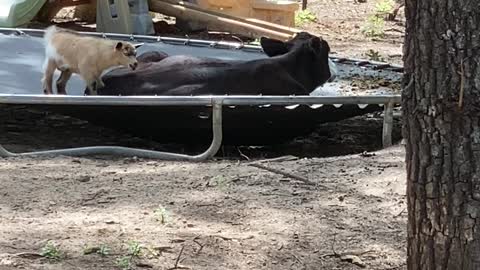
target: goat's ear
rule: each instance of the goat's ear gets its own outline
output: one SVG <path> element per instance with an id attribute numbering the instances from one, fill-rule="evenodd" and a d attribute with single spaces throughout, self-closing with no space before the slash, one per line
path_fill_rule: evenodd
<path id="1" fill-rule="evenodd" d="M 265 37 L 261 37 L 260 42 L 262 48 L 265 53 L 266 54 L 270 57 L 285 54 L 288 52 L 288 48 L 285 42 L 279 40 L 267 38 Z"/>
<path id="2" fill-rule="evenodd" d="M 139 44 L 134 44 L 134 48 L 136 49 L 144 45 L 144 43 L 137 43 Z"/>
<path id="3" fill-rule="evenodd" d="M 121 50 L 123 47 L 123 43 L 122 42 L 118 42 L 115 47 L 116 50 Z"/>

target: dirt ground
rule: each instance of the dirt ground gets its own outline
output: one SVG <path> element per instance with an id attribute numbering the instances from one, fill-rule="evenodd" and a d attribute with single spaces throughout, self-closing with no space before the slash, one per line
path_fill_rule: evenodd
<path id="1" fill-rule="evenodd" d="M 250 166 L 250 162 L 216 161 L 201 163 L 165 162 L 131 159 L 91 158 L 4 158 L 0 164 L 1 205 L 0 238 L 0 269 L 119 269 L 117 261 L 128 255 L 128 247 L 133 240 L 140 244 L 141 253 L 131 261 L 138 268 L 168 269 L 174 267 L 178 258 L 182 269 L 357 269 L 361 266 L 371 269 L 404 269 L 406 227 L 405 216 L 404 153 L 402 147 L 398 146 L 374 153 L 370 158 L 357 155 L 328 158 L 297 159 L 278 162 L 253 162 L 295 173 L 312 181 L 317 185 L 309 185 Z M 37 255 L 49 240 L 57 247 L 61 257 L 57 262 Z M 84 254 L 87 250 L 104 245 L 109 248 L 108 254 Z"/>
<path id="2" fill-rule="evenodd" d="M 333 55 L 345 56 L 355 58 L 370 59 L 369 51 L 377 52 L 379 58 L 385 62 L 398 64 L 402 64 L 402 50 L 404 34 L 405 20 L 403 9 L 400 9 L 395 21 L 386 21 L 383 30 L 383 37 L 367 37 L 361 30 L 368 25 L 366 21 L 368 17 L 374 13 L 375 5 L 382 0 L 368 0 L 364 3 L 356 0 L 314 0 L 308 2 L 308 9 L 312 11 L 317 17 L 317 22 L 307 23 L 301 27 L 301 28 L 325 37 L 331 46 Z"/>
<path id="3" fill-rule="evenodd" d="M 375 269 L 382 270 L 405 269 L 406 243 L 406 211 L 404 149 L 400 142 L 400 120 L 396 118 L 394 129 L 395 146 L 381 150 L 382 117 L 378 114 L 369 114 L 338 122 L 320 125 L 313 134 L 288 144 L 265 148 L 225 147 L 213 161 L 198 163 L 157 161 L 134 158 L 94 157 L 83 158 L 63 157 L 17 157 L 0 159 L 0 270 L 19 269 L 180 269 Z M 95 145 L 119 145 L 173 151 L 200 151 L 173 145 L 165 145 L 98 127 L 77 119 L 20 108 L 0 108 L 1 119 L 9 119 L 0 124 L 3 146 L 12 151 L 27 151 L 65 147 Z M 311 0 L 308 7 L 318 18 L 317 23 L 308 23 L 301 27 L 326 37 L 336 55 L 368 59 L 367 50 L 377 51 L 388 63 L 401 63 L 401 49 L 404 21 L 402 10 L 396 22 L 387 22 L 384 39 L 370 40 L 359 31 L 376 3 L 371 0 L 361 4 L 355 1 Z M 294 175 L 287 176 L 264 169 L 277 169 Z"/>
<path id="4" fill-rule="evenodd" d="M 224 148 L 213 161 L 198 163 L 157 161 L 134 158 L 93 157 L 85 158 L 59 157 L 25 157 L 1 158 L 0 166 L 0 269 L 129 269 L 120 265 L 122 258 L 133 265 L 132 269 L 170 269 L 177 264 L 188 269 L 359 269 L 404 269 L 405 253 L 406 219 L 404 151 L 399 142 L 400 120 L 395 118 L 394 135 L 396 146 L 380 151 L 382 117 L 373 113 L 338 122 L 320 125 L 313 134 L 286 145 L 262 149 Z M 112 144 L 180 152 L 179 146 L 166 146 L 63 116 L 20 108 L 2 108 L 1 112 L 11 117 L 2 123 L 2 144 L 11 151 L 26 151 L 64 147 Z M 293 177 L 271 172 L 264 167 L 290 173 Z M 137 244 L 139 252 L 129 253 Z M 56 247 L 45 250 L 49 242 Z M 103 246 L 107 248 L 107 252 L 98 250 Z"/>
<path id="5" fill-rule="evenodd" d="M 141 253 L 131 261 L 137 268 L 168 269 L 175 266 L 176 260 L 187 269 L 358 269 L 360 265 L 370 269 L 403 269 L 406 237 L 403 150 L 399 145 L 376 153 L 371 158 L 355 155 L 332 158 L 317 158 L 261 163 L 269 167 L 281 169 L 306 177 L 317 185 L 312 186 L 253 167 L 248 162 L 216 161 L 203 163 L 163 162 L 130 159 L 92 158 L 4 158 L 0 164 L 1 175 L 0 269 L 119 269 L 117 261 L 128 255 L 128 244 L 134 240 L 141 245 Z M 57 246 L 62 258 L 56 261 L 37 256 L 49 240 Z M 109 248 L 108 255 L 84 254 L 88 249 L 103 245 Z"/>

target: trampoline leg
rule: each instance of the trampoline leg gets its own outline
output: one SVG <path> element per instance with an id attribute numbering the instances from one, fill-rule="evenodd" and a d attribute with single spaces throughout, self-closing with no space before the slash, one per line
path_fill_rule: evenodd
<path id="1" fill-rule="evenodd" d="M 384 112 L 383 129 L 382 140 L 383 146 L 384 148 L 389 147 L 392 145 L 392 139 L 393 119 L 393 109 L 394 105 L 393 102 L 390 102 L 384 105 Z"/>
<path id="2" fill-rule="evenodd" d="M 99 155 L 135 156 L 141 158 L 147 158 L 165 160 L 180 160 L 197 162 L 209 159 L 215 156 L 222 144 L 223 135 L 222 132 L 222 103 L 219 101 L 213 101 L 212 125 L 213 137 L 210 147 L 204 152 L 195 156 L 180 154 L 156 151 L 133 148 L 113 146 L 100 146 L 52 150 L 46 151 L 19 153 L 14 153 L 10 152 L 0 145 L 0 157 L 33 156 L 52 156 L 57 155 L 76 156 Z"/>

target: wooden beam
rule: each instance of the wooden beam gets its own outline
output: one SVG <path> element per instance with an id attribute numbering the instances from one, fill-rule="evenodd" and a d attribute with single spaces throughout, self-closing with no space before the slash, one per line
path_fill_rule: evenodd
<path id="1" fill-rule="evenodd" d="M 196 20 L 206 24 L 209 29 L 228 31 L 248 36 L 254 38 L 261 36 L 265 36 L 282 40 L 288 40 L 292 38 L 292 34 L 274 30 L 243 21 L 240 19 L 233 16 L 224 16 L 224 14 L 218 15 L 214 15 L 210 13 L 182 5 L 169 3 L 157 0 L 150 0 L 149 3 L 150 10 L 156 12 L 164 14 L 169 16 L 191 20 Z"/>
<path id="2" fill-rule="evenodd" d="M 254 18 L 244 18 L 223 13 L 215 11 L 205 9 L 198 6 L 198 5 L 187 2 L 175 0 L 161 0 L 161 1 L 177 5 L 185 6 L 185 7 L 202 12 L 215 16 L 218 16 L 254 25 L 264 28 L 270 29 L 279 32 L 283 32 L 292 35 L 292 36 L 301 31 L 294 28 L 276 24 L 272 23 L 262 20 Z"/>

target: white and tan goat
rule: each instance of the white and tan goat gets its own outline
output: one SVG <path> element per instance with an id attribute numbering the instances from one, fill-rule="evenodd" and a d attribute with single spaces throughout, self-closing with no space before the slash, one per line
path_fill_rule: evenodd
<path id="1" fill-rule="evenodd" d="M 119 66 L 129 67 L 133 70 L 137 67 L 136 50 L 141 44 L 134 45 L 128 42 L 105 39 L 97 37 L 85 36 L 73 31 L 51 26 L 46 29 L 44 37 L 46 58 L 44 65 L 44 74 L 42 79 L 43 89 L 45 94 L 53 94 L 52 82 L 54 73 L 56 69 L 60 70 L 61 74 L 56 83 L 58 94 L 66 94 L 66 85 L 73 73 L 78 74 L 85 82 L 90 94 L 96 95 L 97 88 L 103 87 L 103 83 L 101 79 L 102 74 L 109 69 Z"/>

